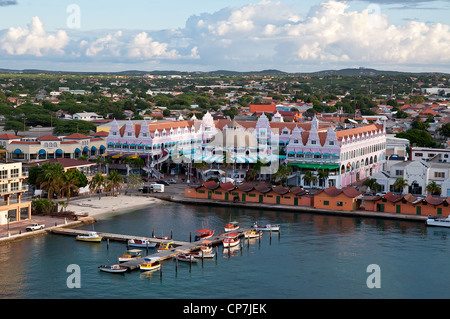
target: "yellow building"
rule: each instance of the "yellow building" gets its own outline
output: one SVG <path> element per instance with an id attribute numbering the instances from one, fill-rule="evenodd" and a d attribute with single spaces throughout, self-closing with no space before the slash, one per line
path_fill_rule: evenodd
<path id="1" fill-rule="evenodd" d="M 27 186 L 23 185 L 23 181 L 28 175 L 22 172 L 22 163 L 18 162 L 13 162 L 15 163 L 0 164 L 0 194 L 4 199 L 3 203 L 0 203 L 0 225 L 5 225 L 9 222 L 19 221 L 26 219 L 31 219 L 31 202 L 21 202 L 21 197 L 23 193 L 27 191 Z"/>

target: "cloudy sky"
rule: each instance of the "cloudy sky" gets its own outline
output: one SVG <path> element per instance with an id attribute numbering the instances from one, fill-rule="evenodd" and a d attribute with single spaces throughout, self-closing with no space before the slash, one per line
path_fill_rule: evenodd
<path id="1" fill-rule="evenodd" d="M 23 69 L 32 68 L 69 71 L 175 70 L 184 71 L 210 71 L 222 69 L 240 71 L 257 71 L 267 69 L 276 69 L 288 72 L 305 72 L 352 67 L 365 67 L 385 70 L 450 72 L 450 0 L 433 1 L 421 0 L 376 0 L 372 1 L 308 0 L 253 1 L 233 0 L 135 0 L 126 1 L 106 0 L 0 0 L 0 68 Z"/>

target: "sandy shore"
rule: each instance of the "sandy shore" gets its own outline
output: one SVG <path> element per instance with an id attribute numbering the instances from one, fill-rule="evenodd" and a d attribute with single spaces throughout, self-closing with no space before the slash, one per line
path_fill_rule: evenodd
<path id="1" fill-rule="evenodd" d="M 70 200 L 67 210 L 72 211 L 78 214 L 83 214 L 87 213 L 90 217 L 98 217 L 102 215 L 118 212 L 124 212 L 145 207 L 146 207 L 164 202 L 161 200 L 156 198 L 141 196 L 118 195 L 118 196 L 101 197 L 101 199 L 95 196 L 88 198 L 74 200 Z"/>

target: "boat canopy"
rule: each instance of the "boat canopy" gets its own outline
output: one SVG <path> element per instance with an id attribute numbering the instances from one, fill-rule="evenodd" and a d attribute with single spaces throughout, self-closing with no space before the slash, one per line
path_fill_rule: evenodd
<path id="1" fill-rule="evenodd" d="M 212 231 L 209 229 L 200 229 L 194 232 L 195 233 L 208 233 Z"/>

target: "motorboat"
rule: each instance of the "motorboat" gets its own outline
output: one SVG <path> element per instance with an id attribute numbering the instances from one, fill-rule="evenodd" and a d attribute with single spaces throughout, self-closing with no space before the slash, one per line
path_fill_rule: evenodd
<path id="1" fill-rule="evenodd" d="M 160 243 L 158 248 L 157 249 L 158 252 L 163 251 L 165 251 L 173 248 L 173 246 L 174 242 L 172 241 L 166 241 L 168 242 L 164 242 Z"/>
<path id="2" fill-rule="evenodd" d="M 160 269 L 161 267 L 161 265 L 159 261 L 159 258 L 146 258 L 148 257 L 144 258 L 145 262 L 139 265 L 140 270 L 143 271 L 155 271 Z"/>
<path id="3" fill-rule="evenodd" d="M 280 225 L 276 224 L 267 224 L 263 226 L 256 223 L 253 226 L 254 228 L 258 230 L 269 231 L 279 231 L 280 229 Z"/>
<path id="4" fill-rule="evenodd" d="M 262 232 L 263 231 L 254 229 L 244 232 L 245 239 L 246 238 L 251 239 L 255 238 L 259 238 L 262 237 Z"/>
<path id="5" fill-rule="evenodd" d="M 118 258 L 119 262 L 124 262 L 132 260 L 136 258 L 142 257 L 142 251 L 137 249 L 131 249 L 133 250 L 129 250 L 124 254 L 120 257 Z"/>
<path id="6" fill-rule="evenodd" d="M 118 264 L 113 264 L 115 265 L 102 265 L 98 267 L 100 271 L 112 273 L 123 273 L 127 271 L 129 269 L 126 267 L 122 266 Z"/>
<path id="7" fill-rule="evenodd" d="M 191 263 L 196 262 L 198 262 L 198 259 L 194 256 L 191 254 L 179 254 L 174 257 L 174 258 L 180 261 L 191 262 Z"/>
<path id="8" fill-rule="evenodd" d="M 155 248 L 157 244 L 156 242 L 151 242 L 149 239 L 145 238 L 143 239 L 132 239 L 128 240 L 128 246 L 130 247 L 151 248 Z"/>
<path id="9" fill-rule="evenodd" d="M 196 241 L 202 240 L 210 238 L 214 235 L 215 230 L 207 229 L 200 229 L 194 232 L 194 234 L 196 234 L 194 238 L 195 242 Z"/>
<path id="10" fill-rule="evenodd" d="M 237 246 L 240 242 L 239 233 L 235 232 L 234 233 L 230 233 L 226 235 L 227 237 L 223 239 L 223 244 L 224 248 L 227 248 Z"/>
<path id="11" fill-rule="evenodd" d="M 225 232 L 235 231 L 235 230 L 239 229 L 239 226 L 237 222 L 229 222 L 231 223 L 227 223 L 224 228 Z"/>
<path id="12" fill-rule="evenodd" d="M 78 235 L 76 236 L 76 240 L 80 241 L 93 242 L 101 242 L 102 238 L 97 232 L 91 231 L 86 235 Z"/>
<path id="13" fill-rule="evenodd" d="M 431 226 L 446 227 L 450 227 L 450 216 L 446 218 L 440 217 L 434 217 L 430 215 L 427 220 L 426 223 L 427 226 Z"/>
<path id="14" fill-rule="evenodd" d="M 189 252 L 188 254 L 193 256 L 197 258 L 213 258 L 215 255 L 211 246 L 207 245 L 202 245 L 198 251 Z"/>

